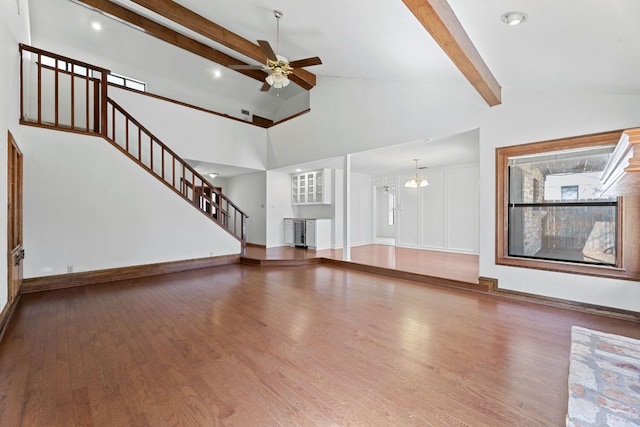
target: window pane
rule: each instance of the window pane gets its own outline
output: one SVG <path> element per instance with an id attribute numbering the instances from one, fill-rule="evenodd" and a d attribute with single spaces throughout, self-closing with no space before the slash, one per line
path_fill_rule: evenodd
<path id="1" fill-rule="evenodd" d="M 73 72 L 78 75 L 83 76 L 87 76 L 87 69 L 84 67 L 78 65 L 74 65 L 73 68 Z"/>
<path id="2" fill-rule="evenodd" d="M 118 76 L 112 74 L 108 74 L 107 77 L 107 81 L 111 83 L 123 86 L 124 84 L 124 79 Z"/>
<path id="3" fill-rule="evenodd" d="M 126 83 L 126 87 L 137 90 L 141 91 L 145 91 L 146 89 L 146 85 L 143 83 L 131 80 L 127 80 Z"/>
<path id="4" fill-rule="evenodd" d="M 395 194 L 394 194 L 390 191 L 387 192 L 388 196 L 388 220 L 387 225 L 391 226 L 395 224 Z"/>
<path id="5" fill-rule="evenodd" d="M 44 65 L 48 66 L 55 67 L 55 59 L 47 56 L 41 55 L 41 61 L 42 65 Z"/>
<path id="6" fill-rule="evenodd" d="M 604 197 L 601 195 L 602 185 L 600 178 L 605 167 L 615 146 L 594 147 L 587 150 L 562 151 L 544 155 L 515 157 L 509 159 L 509 200 L 510 204 L 527 203 L 573 202 L 596 201 L 615 201 L 615 196 Z"/>
<path id="7" fill-rule="evenodd" d="M 546 206 L 544 207 L 509 207 L 509 255 L 535 258 L 596 264 L 616 265 L 616 228 L 617 206 Z"/>

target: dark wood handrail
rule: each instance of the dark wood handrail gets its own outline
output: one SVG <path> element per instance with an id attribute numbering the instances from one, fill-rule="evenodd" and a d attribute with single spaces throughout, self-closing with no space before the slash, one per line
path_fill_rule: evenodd
<path id="1" fill-rule="evenodd" d="M 21 51 L 27 51 L 39 54 L 50 57 L 90 69 L 100 72 L 110 73 L 110 70 L 102 67 L 97 66 L 71 58 L 38 48 L 34 47 L 24 44 L 20 43 L 19 46 Z"/>

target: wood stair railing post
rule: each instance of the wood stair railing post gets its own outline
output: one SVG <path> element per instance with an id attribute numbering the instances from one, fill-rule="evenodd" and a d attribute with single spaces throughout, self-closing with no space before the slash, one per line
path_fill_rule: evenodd
<path id="1" fill-rule="evenodd" d="M 100 119 L 101 125 L 100 127 L 101 131 L 101 135 L 106 138 L 107 136 L 107 126 L 108 116 L 107 112 L 108 84 L 107 78 L 108 72 L 107 70 L 102 70 L 101 75 L 100 105 L 100 113 L 101 111 Z M 115 122 L 115 114 L 113 118 Z M 115 140 L 115 133 L 113 136 Z"/>

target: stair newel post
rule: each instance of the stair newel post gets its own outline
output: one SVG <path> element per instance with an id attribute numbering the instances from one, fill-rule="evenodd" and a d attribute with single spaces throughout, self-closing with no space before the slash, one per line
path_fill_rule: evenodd
<path id="1" fill-rule="evenodd" d="M 244 214 L 240 214 L 241 218 L 241 256 L 245 256 L 246 254 L 246 242 L 247 218 Z"/>
<path id="2" fill-rule="evenodd" d="M 101 77 L 100 104 L 100 131 L 102 136 L 106 138 L 107 136 L 107 122 L 108 118 L 107 109 L 107 96 L 108 84 L 107 80 L 108 70 L 101 70 Z M 115 133 L 113 137 L 115 140 Z"/>

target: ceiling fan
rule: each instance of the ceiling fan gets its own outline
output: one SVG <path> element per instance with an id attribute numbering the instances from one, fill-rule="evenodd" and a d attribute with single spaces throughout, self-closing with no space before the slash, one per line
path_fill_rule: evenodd
<path id="1" fill-rule="evenodd" d="M 303 59 L 291 61 L 284 57 L 278 54 L 279 48 L 279 21 L 283 16 L 283 12 L 277 9 L 272 11 L 276 19 L 277 29 L 276 51 L 273 50 L 269 42 L 264 40 L 258 40 L 258 44 L 267 58 L 266 64 L 258 66 L 244 65 L 239 65 L 231 66 L 232 69 L 262 69 L 270 74 L 265 78 L 265 82 L 260 90 L 267 91 L 272 87 L 277 89 L 285 87 L 290 83 L 288 76 L 293 73 L 295 73 L 295 69 L 310 66 L 323 64 L 319 57 L 311 57 Z"/>

